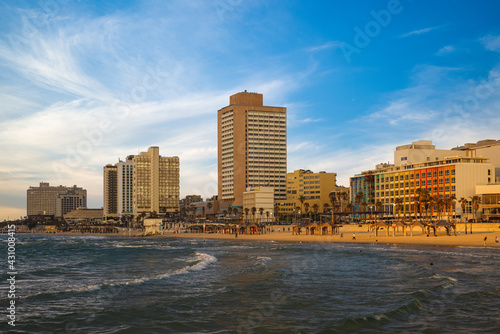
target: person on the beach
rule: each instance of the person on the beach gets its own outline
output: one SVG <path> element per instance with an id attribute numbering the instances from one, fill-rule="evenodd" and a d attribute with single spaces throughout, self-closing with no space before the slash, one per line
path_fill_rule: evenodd
<path id="1" fill-rule="evenodd" d="M 340 238 L 343 238 L 343 233 L 341 233 Z"/>
<path id="2" fill-rule="evenodd" d="M 486 235 L 483 240 L 484 244 L 485 245 L 486 245 L 487 237 Z"/>
<path id="3" fill-rule="evenodd" d="M 355 240 L 356 240 L 355 232 L 354 234 L 353 232 L 352 239 Z"/>
<path id="4" fill-rule="evenodd" d="M 498 236 L 496 236 L 495 241 L 497 243 L 499 243 L 499 239 Z"/>

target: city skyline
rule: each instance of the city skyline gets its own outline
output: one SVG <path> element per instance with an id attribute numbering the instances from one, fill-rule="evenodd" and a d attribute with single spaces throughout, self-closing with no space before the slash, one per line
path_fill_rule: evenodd
<path id="1" fill-rule="evenodd" d="M 88 190 L 88 207 L 102 207 L 102 167 L 108 163 L 158 145 L 165 156 L 180 156 L 181 198 L 191 193 L 209 197 L 217 193 L 217 110 L 226 105 L 229 96 L 245 90 L 263 93 L 266 105 L 287 107 L 287 172 L 299 169 L 337 173 L 338 184 L 348 186 L 350 177 L 379 163 L 391 161 L 394 147 L 418 140 L 432 140 L 437 148 L 446 149 L 484 139 L 498 139 L 500 94 L 500 27 L 496 18 L 500 5 L 493 1 L 473 3 L 458 1 L 454 6 L 426 1 L 359 1 L 354 3 L 250 2 L 221 0 L 205 2 L 132 2 L 103 5 L 97 2 L 55 1 L 49 5 L 24 3 L 0 3 L 1 22 L 0 27 L 0 151 L 4 159 L 0 175 L 0 220 L 26 215 L 26 189 L 43 181 L 55 185 L 78 185 Z"/>

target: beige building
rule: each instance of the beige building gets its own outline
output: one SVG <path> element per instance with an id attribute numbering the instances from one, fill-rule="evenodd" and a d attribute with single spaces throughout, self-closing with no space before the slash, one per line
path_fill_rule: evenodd
<path id="1" fill-rule="evenodd" d="M 271 187 L 248 187 L 246 191 L 243 194 L 243 216 L 245 219 L 245 221 L 252 222 L 272 222 L 274 217 L 274 189 Z M 255 208 L 255 215 L 252 214 L 252 208 Z M 248 217 L 246 214 L 246 209 L 248 209 Z"/>
<path id="2" fill-rule="evenodd" d="M 481 196 L 481 204 L 482 214 L 481 218 L 484 220 L 490 221 L 494 220 L 499 221 L 500 219 L 500 183 L 492 183 L 488 184 L 484 184 L 476 185 L 476 195 Z"/>
<path id="3" fill-rule="evenodd" d="M 147 152 L 142 152 L 138 155 L 129 156 L 126 161 L 121 161 L 114 165 L 108 165 L 104 167 L 104 210 L 105 216 L 115 216 L 129 214 L 137 215 L 143 212 L 148 213 L 154 212 L 161 214 L 179 212 L 179 157 L 160 157 L 158 147 L 150 147 Z"/>
<path id="4" fill-rule="evenodd" d="M 85 195 L 76 191 L 72 189 L 68 189 L 66 193 L 62 194 L 56 194 L 56 208 L 55 217 L 63 217 L 65 214 L 77 209 L 78 208 L 86 208 L 87 206 L 86 199 Z"/>
<path id="5" fill-rule="evenodd" d="M 500 181 L 500 140 L 485 139 L 474 143 L 467 143 L 462 146 L 458 146 L 449 150 L 436 149 L 431 140 L 424 140 L 416 141 L 411 144 L 396 147 L 394 154 L 394 166 L 400 166 L 409 165 L 426 162 L 442 160 L 448 157 L 452 157 L 487 158 L 495 167 L 495 172 L 490 177 L 488 182 Z M 377 167 L 390 167 L 390 166 L 382 164 Z"/>
<path id="6" fill-rule="evenodd" d="M 63 215 L 57 215 L 56 200 L 57 196 L 69 193 L 84 197 L 86 206 L 87 191 L 86 190 L 75 185 L 72 187 L 68 187 L 60 185 L 58 186 L 51 186 L 46 182 L 40 182 L 39 188 L 31 186 L 27 191 L 27 216 L 50 216 L 59 217 Z"/>
<path id="7" fill-rule="evenodd" d="M 431 161 L 435 161 L 444 159 L 445 157 L 456 156 L 465 156 L 464 152 L 453 151 L 451 150 L 436 149 L 431 140 L 420 140 L 420 141 L 416 141 L 411 144 L 396 147 L 394 154 L 394 166 L 400 166 L 409 165 Z"/>
<path id="8" fill-rule="evenodd" d="M 475 143 L 467 143 L 463 146 L 458 147 L 451 149 L 455 154 L 458 152 L 465 152 L 465 156 L 470 157 L 481 157 L 488 158 L 490 163 L 494 165 L 495 169 L 495 173 L 490 177 L 488 182 L 500 182 L 500 140 L 486 139 L 488 140 L 482 140 Z"/>
<path id="9" fill-rule="evenodd" d="M 263 106 L 263 94 L 249 93 L 245 91 L 231 96 L 229 106 L 223 108 L 218 111 L 218 197 L 220 201 L 231 202 L 233 206 L 241 207 L 243 203 L 243 193 L 247 187 L 257 187 L 266 186 L 273 187 L 275 199 L 286 199 L 286 168 L 287 164 L 286 117 L 286 108 Z"/>
<path id="10" fill-rule="evenodd" d="M 315 204 L 318 205 L 318 213 L 325 212 L 324 208 L 324 204 L 327 203 L 330 205 L 330 200 L 329 196 L 332 191 L 336 191 L 339 189 L 336 185 L 336 173 L 327 173 L 323 171 L 316 173 L 309 170 L 296 170 L 291 173 L 287 173 L 287 199 L 283 201 L 278 201 L 280 206 L 279 210 L 280 214 L 293 214 L 296 207 L 304 207 L 300 200 L 302 195 L 304 199 L 304 203 L 308 203 L 310 211 L 314 211 L 312 209 Z"/>
<path id="11" fill-rule="evenodd" d="M 158 147 L 150 147 L 147 152 L 142 152 L 133 158 L 134 168 L 133 187 L 134 191 L 133 198 L 133 210 L 135 215 L 142 212 L 172 213 L 179 212 L 179 157 L 160 157 Z"/>
<path id="12" fill-rule="evenodd" d="M 73 221 L 92 221 L 101 222 L 103 217 L 103 209 L 78 208 L 78 209 L 72 211 L 64 215 L 64 219 L 68 222 Z"/>

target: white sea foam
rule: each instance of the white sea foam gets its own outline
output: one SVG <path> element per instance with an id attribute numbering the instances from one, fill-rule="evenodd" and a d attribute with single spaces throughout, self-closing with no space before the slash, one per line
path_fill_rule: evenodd
<path id="1" fill-rule="evenodd" d="M 258 256 L 257 259 L 258 260 L 259 260 L 264 264 L 272 259 L 269 257 L 262 256 Z"/>
<path id="2" fill-rule="evenodd" d="M 185 274 L 190 272 L 203 270 L 211 264 L 217 261 L 217 257 L 204 253 L 195 253 L 195 257 L 190 261 L 195 263 L 166 273 L 145 277 L 140 277 L 133 279 L 102 283 L 88 285 L 86 286 L 75 286 L 64 289 L 47 292 L 36 292 L 38 293 L 18 297 L 24 299 L 43 294 L 55 294 L 62 293 L 81 292 L 92 291 L 107 288 L 105 287 L 125 286 L 139 284 L 149 281 L 167 278 L 173 276 Z"/>

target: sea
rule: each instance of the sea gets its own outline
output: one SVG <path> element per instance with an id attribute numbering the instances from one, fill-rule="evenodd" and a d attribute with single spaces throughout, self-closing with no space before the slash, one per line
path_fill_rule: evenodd
<path id="1" fill-rule="evenodd" d="M 0 332 L 7 333 L 500 333 L 500 251 L 492 248 L 458 248 L 367 244 L 289 243 L 262 241 L 163 238 L 129 238 L 98 236 L 19 235 L 15 248 L 16 256 L 15 326 L 8 325 L 9 285 L 5 280 L 1 286 L 2 314 Z M 7 254 L 6 236 L 1 241 Z M 7 265 L 2 264 L 6 280 Z"/>

